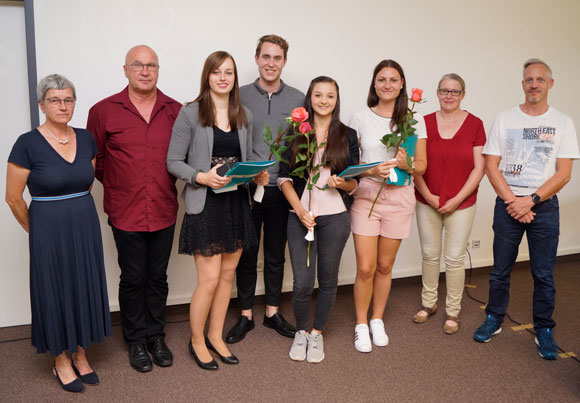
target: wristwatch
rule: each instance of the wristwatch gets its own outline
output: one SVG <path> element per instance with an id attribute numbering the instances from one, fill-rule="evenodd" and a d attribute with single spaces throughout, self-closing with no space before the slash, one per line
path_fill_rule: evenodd
<path id="1" fill-rule="evenodd" d="M 542 197 L 535 193 L 533 193 L 530 195 L 533 202 L 536 205 L 542 202 L 541 198 Z"/>

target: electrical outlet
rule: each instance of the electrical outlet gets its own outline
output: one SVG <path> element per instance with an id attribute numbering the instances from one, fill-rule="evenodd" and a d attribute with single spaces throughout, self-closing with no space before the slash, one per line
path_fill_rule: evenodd
<path id="1" fill-rule="evenodd" d="M 472 239 L 471 245 L 472 243 L 472 248 L 475 249 L 479 248 L 480 246 L 480 240 L 478 240 L 474 239 L 473 241 Z"/>

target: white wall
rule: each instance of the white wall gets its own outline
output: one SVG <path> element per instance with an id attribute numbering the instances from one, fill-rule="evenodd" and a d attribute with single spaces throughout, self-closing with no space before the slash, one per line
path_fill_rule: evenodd
<path id="1" fill-rule="evenodd" d="M 256 40 L 265 33 L 278 33 L 290 42 L 290 50 L 283 78 L 286 82 L 305 91 L 310 80 L 320 74 L 331 75 L 341 85 L 342 119 L 347 122 L 352 112 L 364 105 L 373 68 L 383 58 L 398 60 L 405 70 L 409 87 L 424 88 L 427 102 L 419 107 L 419 112 L 428 113 L 438 109 L 435 92 L 439 77 L 444 73 L 457 72 L 467 81 L 467 95 L 462 106 L 482 118 L 488 130 L 496 114 L 522 101 L 521 65 L 527 58 L 538 57 L 546 60 L 554 70 L 555 83 L 549 102 L 570 115 L 580 127 L 580 113 L 576 99 L 580 89 L 577 73 L 580 62 L 580 28 L 577 23 L 580 5 L 576 0 L 554 0 L 549 7 L 541 0 L 469 2 L 456 0 L 439 1 L 419 0 L 411 2 L 371 0 L 361 2 L 320 0 L 316 2 L 300 0 L 282 5 L 265 0 L 206 2 L 139 0 L 101 0 L 35 0 L 35 12 L 39 78 L 56 71 L 75 82 L 79 99 L 72 125 L 85 127 L 88 109 L 97 101 L 122 89 L 127 84 L 121 70 L 126 50 L 137 43 L 149 44 L 159 53 L 161 66 L 159 88 L 179 101 L 190 101 L 197 96 L 202 65 L 208 54 L 217 49 L 228 50 L 236 59 L 242 84 L 253 81 L 258 73 L 253 58 Z M 10 238 L 12 247 L 4 252 L 7 268 L 2 267 L 2 284 L 8 282 L 17 295 L 0 296 L 1 306 L 16 306 L 14 317 L 0 321 L 0 326 L 28 322 L 27 280 L 26 238 L 19 230 L 5 207 L 0 218 L 2 238 Z M 580 220 L 573 210 L 580 199 L 580 181 L 577 174 L 560 195 L 562 220 L 559 254 L 580 253 Z M 471 238 L 481 240 L 481 247 L 471 251 L 474 266 L 491 265 L 493 191 L 485 178 L 480 188 L 478 211 Z M 170 304 L 188 302 L 196 280 L 193 258 L 179 255 L 174 251 L 169 267 Z M 117 309 L 118 270 L 114 242 L 102 211 L 102 187 L 96 183 L 94 191 L 102 223 L 111 308 Z M 411 237 L 403 242 L 394 269 L 394 277 L 420 274 L 420 248 L 414 223 Z M 352 283 L 356 269 L 353 246 L 350 240 L 342 259 L 340 283 Z M 1 140 L 5 154 L 24 127 L 7 131 Z M 290 263 L 283 289 L 291 290 Z M 526 243 L 521 248 L 520 259 L 527 259 Z M 16 111 L 18 105 L 12 104 L 7 109 Z"/>
<path id="2" fill-rule="evenodd" d="M 18 135 L 30 129 L 30 117 L 28 101 L 27 67 L 24 16 L 24 7 L 13 2 L 0 1 L 0 79 L 3 89 L 0 99 L 0 158 L 2 169 L 0 176 L 0 188 L 4 193 L 5 185 L 5 165 L 12 146 Z M 30 322 L 30 313 L 28 275 L 28 238 L 26 233 L 14 219 L 7 205 L 3 202 L 4 198 L 2 193 L 0 212 L 0 245 L 1 250 L 0 277 L 0 327 Z M 26 199 L 30 200 L 28 192 L 24 192 Z"/>

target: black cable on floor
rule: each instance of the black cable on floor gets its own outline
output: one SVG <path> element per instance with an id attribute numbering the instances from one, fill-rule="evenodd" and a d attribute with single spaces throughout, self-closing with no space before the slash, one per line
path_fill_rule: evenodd
<path id="1" fill-rule="evenodd" d="M 467 284 L 471 284 L 472 274 L 473 268 L 472 264 L 471 255 L 468 249 L 465 249 L 468 255 L 469 261 L 469 276 Z M 466 293 L 469 298 L 483 305 L 487 305 L 487 303 L 480 300 L 472 296 L 469 292 L 469 287 L 465 287 Z M 519 326 L 523 324 L 515 320 L 506 312 L 506 316 L 510 321 Z M 557 343 L 556 345 L 557 349 L 563 353 L 568 353 L 563 349 L 562 349 Z M 533 330 L 526 328 L 525 330 L 532 334 L 532 335 L 537 336 Z M 571 356 L 568 358 L 571 358 L 579 363 L 580 361 L 577 357 Z"/>

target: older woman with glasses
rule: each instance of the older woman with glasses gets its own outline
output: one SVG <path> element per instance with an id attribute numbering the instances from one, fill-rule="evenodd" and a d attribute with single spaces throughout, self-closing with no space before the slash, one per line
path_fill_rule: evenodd
<path id="1" fill-rule="evenodd" d="M 427 158 L 429 163 L 423 177 L 415 177 L 415 189 L 417 201 L 416 211 L 417 221 L 422 251 L 422 306 L 412 319 L 416 323 L 425 323 L 437 310 L 438 287 L 441 251 L 445 259 L 447 292 L 446 301 L 446 319 L 443 329 L 446 334 L 456 333 L 459 329 L 459 315 L 465 279 L 464 261 L 465 253 L 476 210 L 477 189 L 484 173 L 484 159 L 482 151 L 486 138 L 482 121 L 478 118 L 461 108 L 461 102 L 465 96 L 465 82 L 458 74 L 445 74 L 439 82 L 437 92 L 441 110 L 425 116 L 425 122 L 427 130 Z M 445 243 L 442 248 L 442 233 L 445 229 Z"/>
<path id="2" fill-rule="evenodd" d="M 82 392 L 85 384 L 97 385 L 100 379 L 88 363 L 85 350 L 96 342 L 101 342 L 111 331 L 100 225 L 90 190 L 94 179 L 95 159 L 97 148 L 92 135 L 87 130 L 72 128 L 68 124 L 73 115 L 76 98 L 74 85 L 63 76 L 53 74 L 42 79 L 37 87 L 39 105 L 47 119 L 41 126 L 20 136 L 13 147 L 8 160 L 6 187 L 6 200 L 18 222 L 29 234 L 30 266 L 30 288 L 32 316 L 32 343 L 40 354 L 48 351 L 55 359 L 53 373 L 66 391 Z M 22 198 L 26 185 L 32 197 L 30 205 Z"/>

